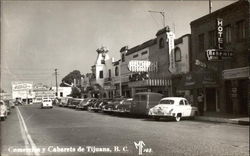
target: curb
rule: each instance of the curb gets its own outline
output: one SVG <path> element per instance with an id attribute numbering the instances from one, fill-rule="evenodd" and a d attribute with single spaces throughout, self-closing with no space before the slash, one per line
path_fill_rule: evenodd
<path id="1" fill-rule="evenodd" d="M 244 120 L 236 119 L 228 119 L 224 118 L 208 117 L 198 116 L 194 118 L 196 119 L 194 120 L 201 121 L 207 121 L 212 122 L 227 123 L 233 124 L 244 125 L 250 125 L 249 120 L 248 121 Z"/>

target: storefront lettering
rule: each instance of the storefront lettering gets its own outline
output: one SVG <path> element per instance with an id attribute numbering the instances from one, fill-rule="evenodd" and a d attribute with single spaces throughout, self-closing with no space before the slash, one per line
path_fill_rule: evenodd
<path id="1" fill-rule="evenodd" d="M 218 49 L 223 49 L 223 19 L 219 18 L 217 18 L 217 41 Z"/>

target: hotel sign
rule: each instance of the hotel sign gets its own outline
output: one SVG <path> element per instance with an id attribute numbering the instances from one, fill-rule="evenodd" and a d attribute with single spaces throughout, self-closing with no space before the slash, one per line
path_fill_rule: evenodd
<path id="1" fill-rule="evenodd" d="M 128 67 L 129 71 L 134 72 L 156 72 L 158 69 L 158 63 L 156 62 L 153 63 L 147 60 L 131 60 L 130 62 L 129 60 Z"/>
<path id="2" fill-rule="evenodd" d="M 223 49 L 223 19 L 219 18 L 217 18 L 217 48 L 219 49 Z"/>

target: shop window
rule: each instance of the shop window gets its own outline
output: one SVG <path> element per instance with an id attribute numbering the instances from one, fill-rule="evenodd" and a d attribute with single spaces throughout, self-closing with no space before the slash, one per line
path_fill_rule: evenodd
<path id="1" fill-rule="evenodd" d="M 119 76 L 119 68 L 117 67 L 115 67 L 115 76 Z"/>
<path id="2" fill-rule="evenodd" d="M 180 48 L 176 48 L 175 51 L 175 62 L 177 62 L 181 61 L 181 52 Z"/>
<path id="3" fill-rule="evenodd" d="M 162 37 L 159 41 L 159 48 L 164 48 L 165 44 L 164 46 L 164 39 Z"/>
<path id="4" fill-rule="evenodd" d="M 125 60 L 125 54 L 122 54 L 122 62 L 126 61 Z"/>
<path id="5" fill-rule="evenodd" d="M 227 43 L 231 43 L 232 37 L 231 30 L 231 26 L 229 25 L 227 26 L 225 26 L 224 29 L 224 34 L 223 32 L 224 38 L 224 42 Z"/>
<path id="6" fill-rule="evenodd" d="M 246 30 L 245 21 L 239 21 L 239 23 L 238 21 L 236 25 L 237 29 L 237 40 L 240 41 L 246 38 Z"/>
<path id="7" fill-rule="evenodd" d="M 199 49 L 199 50 L 202 54 L 203 53 L 205 48 L 204 45 L 204 34 L 200 34 L 198 37 L 198 41 L 199 45 L 198 43 Z"/>
<path id="8" fill-rule="evenodd" d="M 103 71 L 99 71 L 99 78 L 102 79 L 103 77 Z"/>
<path id="9" fill-rule="evenodd" d="M 215 48 L 216 46 L 216 32 L 214 29 L 213 31 L 209 31 L 209 48 Z"/>

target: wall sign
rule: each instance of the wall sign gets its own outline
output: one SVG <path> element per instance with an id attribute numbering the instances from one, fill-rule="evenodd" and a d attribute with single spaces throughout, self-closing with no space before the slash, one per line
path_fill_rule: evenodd
<path id="1" fill-rule="evenodd" d="M 217 48 L 219 49 L 223 49 L 223 19 L 221 18 L 217 18 Z"/>
<path id="2" fill-rule="evenodd" d="M 231 51 L 225 50 L 211 49 L 207 49 L 206 52 L 207 59 L 210 61 L 216 61 L 226 59 L 232 58 L 233 54 L 233 52 Z"/>
<path id="3" fill-rule="evenodd" d="M 130 62 L 129 60 L 128 67 L 129 71 L 134 72 L 157 72 L 158 68 L 158 63 L 156 62 L 151 62 L 147 60 L 131 60 Z"/>
<path id="4" fill-rule="evenodd" d="M 173 32 L 169 32 L 168 31 L 167 36 L 169 47 L 169 64 L 170 62 L 169 67 L 169 71 L 172 73 L 174 73 L 176 70 L 175 58 L 174 51 L 175 46 L 174 44 L 175 34 Z"/>

